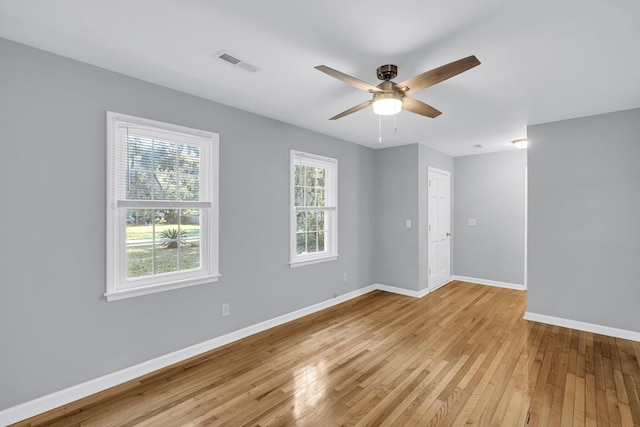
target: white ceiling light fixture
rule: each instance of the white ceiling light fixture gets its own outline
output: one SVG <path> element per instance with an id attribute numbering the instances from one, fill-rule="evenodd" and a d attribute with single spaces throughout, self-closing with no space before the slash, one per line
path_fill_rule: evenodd
<path id="1" fill-rule="evenodd" d="M 374 93 L 373 100 L 372 108 L 374 113 L 378 115 L 393 115 L 399 113 L 402 109 L 402 94 L 398 93 L 380 92 L 382 93 Z"/>
<path id="2" fill-rule="evenodd" d="M 525 137 L 524 139 L 517 139 L 512 141 L 513 144 L 516 148 L 521 149 L 526 149 L 528 145 L 528 141 Z"/>

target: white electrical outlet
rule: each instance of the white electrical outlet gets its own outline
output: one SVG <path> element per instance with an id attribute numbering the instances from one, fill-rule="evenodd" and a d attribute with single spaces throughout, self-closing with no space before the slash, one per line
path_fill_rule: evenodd
<path id="1" fill-rule="evenodd" d="M 346 282 L 348 281 L 348 277 L 347 273 L 344 273 L 343 276 L 343 281 Z"/>
<path id="2" fill-rule="evenodd" d="M 222 309 L 221 311 L 222 317 L 228 316 L 230 313 L 230 305 L 229 303 L 225 303 L 223 304 L 222 305 Z"/>

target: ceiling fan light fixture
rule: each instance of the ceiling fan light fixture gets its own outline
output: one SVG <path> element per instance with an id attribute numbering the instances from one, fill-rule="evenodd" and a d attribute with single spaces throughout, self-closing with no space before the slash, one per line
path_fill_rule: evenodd
<path id="1" fill-rule="evenodd" d="M 330 118 L 329 120 L 335 120 L 372 106 L 375 114 L 380 115 L 394 115 L 403 110 L 413 113 L 432 118 L 438 117 L 442 113 L 433 107 L 415 98 L 408 96 L 413 93 L 427 88 L 464 72 L 480 64 L 480 62 L 474 55 L 470 56 L 422 73 L 400 83 L 396 83 L 391 80 L 397 76 L 398 66 L 390 64 L 384 65 L 377 69 L 377 77 L 383 82 L 375 86 L 339 71 L 323 65 L 315 66 L 317 70 L 322 72 L 362 91 L 373 94 L 373 99 L 361 103 Z"/>
<path id="2" fill-rule="evenodd" d="M 374 93 L 374 98 L 372 106 L 373 108 L 373 112 L 378 115 L 393 115 L 399 113 L 402 109 L 402 95 L 395 93 Z"/>

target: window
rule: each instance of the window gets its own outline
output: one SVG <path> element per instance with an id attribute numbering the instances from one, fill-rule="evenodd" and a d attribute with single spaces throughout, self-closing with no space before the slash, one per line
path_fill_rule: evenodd
<path id="1" fill-rule="evenodd" d="M 218 277 L 218 140 L 217 134 L 120 114 L 107 112 L 108 174 L 107 187 L 107 281 L 105 297 L 109 301 L 216 281 Z"/>
<path id="2" fill-rule="evenodd" d="M 291 151 L 291 247 L 290 266 L 299 266 L 324 261 L 334 260 L 338 257 L 337 250 L 337 160 L 297 151 Z"/>

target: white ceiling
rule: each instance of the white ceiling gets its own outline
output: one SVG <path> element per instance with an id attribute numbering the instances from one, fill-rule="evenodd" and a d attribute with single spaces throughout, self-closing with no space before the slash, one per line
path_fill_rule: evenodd
<path id="1" fill-rule="evenodd" d="M 512 149 L 510 140 L 526 137 L 526 125 L 640 107 L 640 0 L 629 0 L 321 0 L 313 2 L 300 0 L 0 0 L 0 36 L 111 70 L 373 148 L 386 147 L 419 142 L 453 157 Z M 369 95 L 315 70 L 314 66 L 325 65 L 377 85 L 376 67 L 390 63 L 399 66 L 398 83 L 420 73 L 472 54 L 482 62 L 480 66 L 413 95 L 444 112 L 434 120 L 403 111 L 397 117 L 396 134 L 393 117 L 382 117 L 382 143 L 378 143 L 379 121 L 369 108 L 332 122 L 327 118 L 369 99 Z M 213 54 L 223 49 L 263 69 L 255 75 L 213 58 Z"/>

